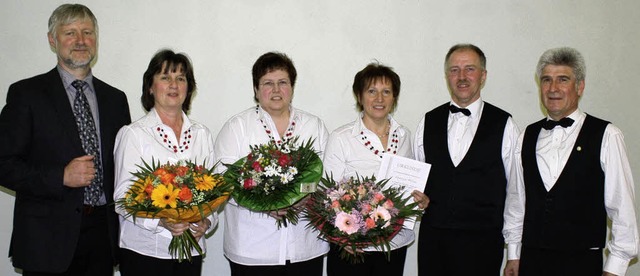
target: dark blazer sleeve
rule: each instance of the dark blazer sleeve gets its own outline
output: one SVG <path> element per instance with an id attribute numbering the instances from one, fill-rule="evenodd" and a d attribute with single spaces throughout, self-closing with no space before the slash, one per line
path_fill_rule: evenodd
<path id="1" fill-rule="evenodd" d="M 64 167 L 74 158 L 84 155 L 71 105 L 56 68 L 47 73 L 17 82 L 11 85 L 7 94 L 7 100 L 0 115 L 0 185 L 16 192 L 14 211 L 13 230 L 9 252 L 14 266 L 25 270 L 38 271 L 61 272 L 70 264 L 80 232 L 84 188 L 70 188 L 63 185 Z M 124 93 L 97 80 L 100 84 L 95 85 L 100 114 L 103 160 L 109 167 L 105 169 L 105 194 L 112 203 L 113 183 L 113 160 L 112 155 L 115 133 L 121 126 L 130 122 L 128 106 Z M 110 220 L 110 231 L 117 232 L 117 219 L 113 213 Z M 113 235 L 112 242 L 116 242 L 117 236 Z"/>
<path id="2" fill-rule="evenodd" d="M 73 115 L 70 104 L 57 71 L 55 69 L 46 74 L 12 84 L 9 88 L 6 104 L 0 114 L 0 175 L 3 175 L 0 185 L 26 196 L 44 199 L 61 199 L 65 192 L 62 184 L 64 166 L 72 159 L 83 154 Z"/>

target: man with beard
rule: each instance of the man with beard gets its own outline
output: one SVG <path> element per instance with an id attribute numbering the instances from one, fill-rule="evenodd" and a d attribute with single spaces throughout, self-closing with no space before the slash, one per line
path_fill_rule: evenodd
<path id="1" fill-rule="evenodd" d="M 91 72 L 91 63 L 96 58 L 98 30 L 97 21 L 90 9 L 82 5 L 65 4 L 58 7 L 49 18 L 48 42 L 51 48 L 57 55 L 57 66 L 47 73 L 16 82 L 9 87 L 6 103 L 0 114 L 0 165 L 1 185 L 15 192 L 13 231 L 9 251 L 14 267 L 22 269 L 25 276 L 40 275 L 113 275 L 117 242 L 118 224 L 113 203 L 113 150 L 116 133 L 122 126 L 130 123 L 129 109 L 125 94 L 94 77 Z"/>
<path id="2" fill-rule="evenodd" d="M 501 232 L 503 224 L 503 213 L 512 160 L 513 149 L 519 132 L 510 114 L 482 100 L 479 95 L 487 76 L 485 55 L 477 46 L 469 44 L 458 44 L 451 48 L 445 58 L 445 73 L 452 100 L 426 113 L 415 132 L 414 151 L 416 159 L 432 165 L 424 192 L 430 201 L 423 216 L 419 231 L 418 248 L 418 275 L 500 275 L 504 249 L 504 240 Z"/>

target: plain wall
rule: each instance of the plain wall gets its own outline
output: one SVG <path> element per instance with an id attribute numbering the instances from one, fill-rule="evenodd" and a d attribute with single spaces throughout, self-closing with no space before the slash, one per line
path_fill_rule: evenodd
<path id="1" fill-rule="evenodd" d="M 292 105 L 322 117 L 330 131 L 357 118 L 350 89 L 355 73 L 374 60 L 393 67 L 403 80 L 398 108 L 393 117 L 413 131 L 425 112 L 449 100 L 443 69 L 444 57 L 449 47 L 456 43 L 469 42 L 479 46 L 487 56 L 487 81 L 482 93 L 483 99 L 510 112 L 521 130 L 534 121 L 543 118 L 534 72 L 537 61 L 542 52 L 551 47 L 570 46 L 582 51 L 587 63 L 586 89 L 580 106 L 583 111 L 611 121 L 624 131 L 633 174 L 638 178 L 640 167 L 640 128 L 635 113 L 640 97 L 636 83 L 640 70 L 639 0 L 608 1 L 586 0 L 493 1 L 459 0 L 448 1 L 384 0 L 349 1 L 331 0 L 318 1 L 200 0 L 164 1 L 159 0 L 116 1 L 79 1 L 92 9 L 99 22 L 99 55 L 93 70 L 94 75 L 127 93 L 133 120 L 145 114 L 140 103 L 142 75 L 152 55 L 161 48 L 167 47 L 188 54 L 193 62 L 198 89 L 192 105 L 191 118 L 207 125 L 215 136 L 229 117 L 254 104 L 250 70 L 254 61 L 265 52 L 275 50 L 287 53 L 294 61 L 299 74 Z M 15 81 L 46 72 L 55 66 L 56 56 L 49 48 L 46 37 L 48 16 L 62 1 L 4 0 L 0 12 L 0 66 L 0 98 L 4 106 L 8 86 Z M 0 257 L 0 275 L 17 275 L 6 255 L 11 234 L 14 198 L 10 190 L 2 189 L 0 195 Z M 229 275 L 228 263 L 222 254 L 222 224 L 208 240 L 208 254 L 205 259 L 203 275 Z M 407 258 L 405 275 L 416 275 L 416 247 L 414 243 Z M 633 264 L 626 275 L 640 275 L 640 265 Z"/>

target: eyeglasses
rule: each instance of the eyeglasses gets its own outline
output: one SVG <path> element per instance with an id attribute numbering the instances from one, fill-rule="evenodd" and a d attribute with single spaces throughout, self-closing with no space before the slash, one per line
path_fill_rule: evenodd
<path id="1" fill-rule="evenodd" d="M 277 82 L 272 80 L 266 80 L 262 82 L 259 84 L 260 88 L 265 89 L 272 90 L 277 87 L 275 86 L 282 88 L 286 88 L 291 87 L 291 85 L 290 81 L 286 79 L 281 79 L 283 80 L 278 80 Z"/>

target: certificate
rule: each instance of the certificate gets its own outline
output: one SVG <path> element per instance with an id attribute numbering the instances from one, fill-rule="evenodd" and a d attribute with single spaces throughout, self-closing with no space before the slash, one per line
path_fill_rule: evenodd
<path id="1" fill-rule="evenodd" d="M 423 193 L 431 166 L 430 164 L 404 157 L 386 153 L 383 156 L 377 176 L 378 179 L 389 179 L 388 184 L 394 187 L 402 187 L 404 194 L 410 197 L 408 202 L 409 204 L 414 202 L 413 198 L 410 194 L 413 190 L 417 190 Z M 416 217 L 406 218 L 403 226 L 409 229 L 414 229 Z"/>

